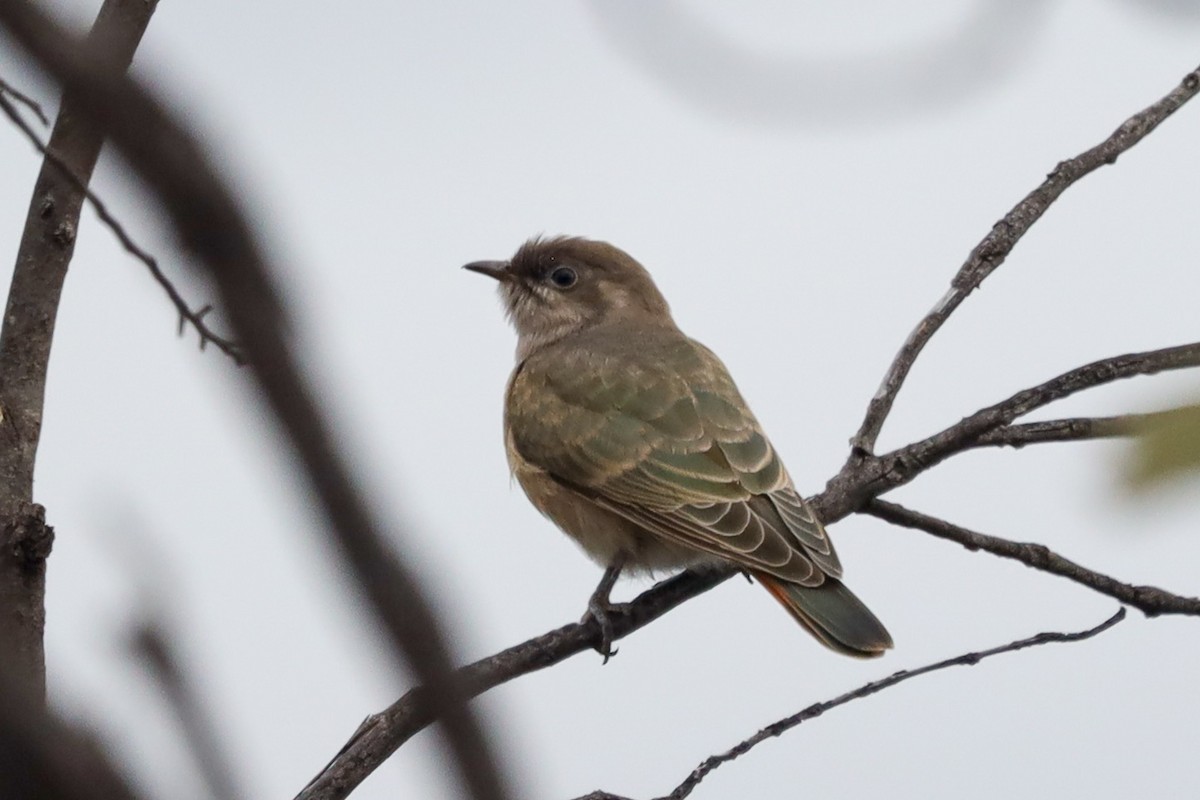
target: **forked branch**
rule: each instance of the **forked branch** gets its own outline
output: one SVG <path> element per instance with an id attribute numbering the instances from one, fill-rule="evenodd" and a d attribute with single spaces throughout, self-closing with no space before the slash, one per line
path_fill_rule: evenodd
<path id="1" fill-rule="evenodd" d="M 959 305 L 993 272 L 1003 263 L 1019 241 L 1065 191 L 1081 179 L 1103 165 L 1115 163 L 1119 156 L 1137 144 L 1200 91 L 1200 67 L 1185 76 L 1178 86 L 1161 99 L 1128 119 L 1103 142 L 1075 157 L 1059 163 L 1041 185 L 1025 197 L 1004 216 L 971 252 L 952 280 L 950 288 L 910 334 L 890 365 L 875 396 L 871 400 L 860 428 L 852 440 L 853 455 L 873 454 L 880 431 L 909 372 L 924 347 Z"/>

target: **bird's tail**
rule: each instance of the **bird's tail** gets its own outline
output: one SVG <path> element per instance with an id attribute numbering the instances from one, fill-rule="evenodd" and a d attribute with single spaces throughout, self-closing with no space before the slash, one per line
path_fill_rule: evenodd
<path id="1" fill-rule="evenodd" d="M 853 657 L 864 658 L 878 657 L 893 646 L 891 636 L 880 621 L 852 592 L 836 579 L 826 578 L 822 586 L 808 587 L 781 581 L 771 576 L 759 573 L 754 576 L 814 637 L 833 650 Z"/>

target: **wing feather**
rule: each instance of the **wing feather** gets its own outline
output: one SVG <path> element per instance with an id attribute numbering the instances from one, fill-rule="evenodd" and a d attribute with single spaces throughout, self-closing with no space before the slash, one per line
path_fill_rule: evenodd
<path id="1" fill-rule="evenodd" d="M 616 357 L 601 356 L 604 346 L 564 349 L 530 357 L 516 373 L 509 388 L 507 421 L 514 446 L 523 458 L 544 470 L 554 479 L 657 536 L 800 585 L 819 586 L 826 576 L 840 577 L 841 567 L 822 526 L 794 489 L 785 468 L 718 358 L 700 345 L 677 334 L 662 342 L 650 339 Z"/>

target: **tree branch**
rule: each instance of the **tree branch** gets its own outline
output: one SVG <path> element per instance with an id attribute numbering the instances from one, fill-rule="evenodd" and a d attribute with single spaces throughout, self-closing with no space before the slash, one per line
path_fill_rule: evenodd
<path id="1" fill-rule="evenodd" d="M 958 306 L 996 269 L 1003 263 L 1019 241 L 1066 189 L 1101 166 L 1115 163 L 1119 155 L 1132 148 L 1200 91 L 1200 67 L 1185 76 L 1178 86 L 1157 102 L 1129 118 L 1105 141 L 1073 158 L 1059 163 L 1042 184 L 1028 195 L 1003 217 L 972 251 L 951 282 L 951 287 L 911 333 L 892 362 L 875 396 L 871 399 L 863 422 L 852 440 L 852 459 L 861 454 L 872 454 L 880 431 L 909 372 L 923 348 Z"/>
<path id="2" fill-rule="evenodd" d="M 66 274 L 73 252 L 85 186 L 90 179 L 103 142 L 102 132 L 81 114 L 82 95 L 76 86 L 67 86 L 48 148 L 55 156 L 46 158 L 36 183 L 17 255 L 0 336 L 0 669 L 11 669 L 15 680 L 41 701 L 45 696 L 44 627 L 45 560 L 53 537 L 44 520 L 44 511 L 33 503 L 32 484 L 43 413 L 45 386 L 56 315 Z M 105 0 L 84 48 L 100 75 L 122 74 L 129 65 L 158 0 Z M 7 99 L 0 93 L 1 104 L 21 125 L 25 124 Z M 74 182 L 63 175 L 64 171 L 78 179 Z"/>
<path id="3" fill-rule="evenodd" d="M 1052 643 L 1072 643 L 1092 638 L 1110 629 L 1125 618 L 1125 611 L 1122 607 L 1112 616 L 1097 626 L 1082 631 L 1069 633 L 1053 632 L 1042 633 L 1001 646 L 978 652 L 972 652 L 912 670 L 901 670 L 881 680 L 871 682 L 828 701 L 814 704 L 797 713 L 771 724 L 727 751 L 710 757 L 697 766 L 690 775 L 669 794 L 659 800 L 684 800 L 706 776 L 721 765 L 736 759 L 767 739 L 779 736 L 806 721 L 817 718 L 832 709 L 874 694 L 910 679 L 957 666 L 974 666 L 984 660 L 994 656 Z M 612 797 L 601 793 L 596 793 L 587 797 Z"/>
<path id="4" fill-rule="evenodd" d="M 1200 599 L 1180 596 L 1155 587 L 1131 585 L 1084 567 L 1058 554 L 1041 544 L 1017 542 L 976 532 L 940 519 L 914 511 L 897 504 L 875 499 L 863 507 L 862 512 L 898 526 L 919 530 L 960 544 L 970 550 L 982 550 L 1004 558 L 1015 560 L 1033 568 L 1063 577 L 1137 608 L 1149 617 L 1167 614 L 1200 615 Z"/>
<path id="5" fill-rule="evenodd" d="M 201 351 L 211 343 L 240 366 L 245 365 L 245 358 L 237 344 L 217 333 L 208 326 L 205 318 L 212 309 L 209 305 L 193 310 L 172 282 L 165 274 L 154 257 L 134 241 L 123 225 L 110 211 L 96 193 L 89 189 L 84 181 L 72 172 L 70 166 L 53 151 L 40 141 L 36 133 L 20 116 L 12 105 L 0 93 L 0 108 L 48 162 L 57 167 L 65 178 L 77 187 L 91 204 L 100 220 L 111 230 L 125 250 L 146 266 L 154 280 L 162 287 L 175 307 L 179 316 L 178 335 L 182 336 L 186 324 L 190 324 L 197 332 Z"/>
<path id="6" fill-rule="evenodd" d="M 296 800 L 340 800 L 346 797 L 396 750 L 435 719 L 435 712 L 422 686 L 409 691 L 384 711 L 367 718 L 334 758 L 297 796 Z M 602 634 L 597 621 L 590 620 L 586 623 L 569 624 L 461 668 L 455 673 L 465 691 L 473 697 L 512 679 L 556 664 L 573 655 L 592 650 L 601 644 Z M 685 601 L 719 584 L 734 574 L 733 570 L 715 570 L 704 573 L 686 572 L 661 582 L 628 603 L 617 605 L 610 613 L 613 637 L 619 639 L 643 627 Z"/>
<path id="7" fill-rule="evenodd" d="M 2 79 L 0 79 L 0 96 L 6 94 L 28 109 L 36 116 L 43 126 L 49 126 L 49 121 L 41 105 L 27 95 L 16 89 Z"/>
<path id="8" fill-rule="evenodd" d="M 881 456 L 862 455 L 847 462 L 839 473 L 827 483 L 826 491 L 812 500 L 818 516 L 827 522 L 836 521 L 861 508 L 870 500 L 911 481 L 920 474 L 956 454 L 973 447 L 982 436 L 1010 424 L 1016 419 L 1055 401 L 1087 389 L 1131 377 L 1200 366 L 1200 342 L 1180 346 L 1102 359 L 1069 371 L 1039 385 L 1019 392 L 1001 402 L 983 409 L 934 435 Z"/>
<path id="9" fill-rule="evenodd" d="M 274 275 L 237 204 L 201 146 L 139 83 L 98 70 L 95 61 L 29 0 L 0 0 L 0 24 L 39 64 L 65 85 L 78 86 L 81 112 L 102 127 L 166 210 L 183 244 L 195 254 L 217 286 L 235 332 L 246 351 L 258 387 L 296 453 L 328 522 L 330 533 L 378 616 L 396 652 L 403 655 L 427 689 L 464 783 L 475 798 L 501 800 L 508 796 L 486 740 L 466 702 L 464 691 L 454 677 L 443 634 L 414 576 L 386 542 L 378 523 L 355 483 L 286 335 L 284 309 L 275 288 Z"/>
<path id="10" fill-rule="evenodd" d="M 1143 423 L 1157 414 L 1130 414 L 1121 416 L 1086 418 L 1070 418 L 1009 425 L 989 431 L 966 445 L 963 449 L 973 449 L 989 447 L 1011 447 L 1019 449 L 1031 444 L 1066 442 L 1126 437 L 1134 435 Z"/>

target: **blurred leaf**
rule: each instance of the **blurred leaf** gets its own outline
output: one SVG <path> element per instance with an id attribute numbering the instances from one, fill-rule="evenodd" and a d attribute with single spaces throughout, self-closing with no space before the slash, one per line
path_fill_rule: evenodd
<path id="1" fill-rule="evenodd" d="M 1135 447 L 1126 472 L 1126 480 L 1132 489 L 1141 490 L 1186 473 L 1200 473 L 1200 404 L 1190 405 L 1148 416 L 1137 426 Z"/>

